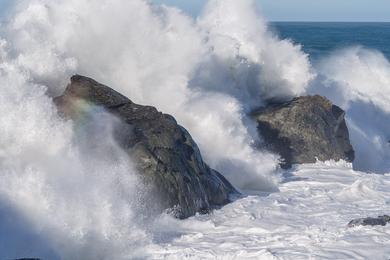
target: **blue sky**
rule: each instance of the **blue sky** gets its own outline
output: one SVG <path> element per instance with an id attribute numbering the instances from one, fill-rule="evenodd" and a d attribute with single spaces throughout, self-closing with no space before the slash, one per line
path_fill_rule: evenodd
<path id="1" fill-rule="evenodd" d="M 9 4 L 10 4 L 12 0 L 0 0 L 0 15 L 4 15 L 6 13 L 6 9 Z"/>
<path id="2" fill-rule="evenodd" d="M 390 0 L 256 0 L 259 4 L 261 12 L 266 16 L 268 20 L 275 21 L 385 21 L 390 22 Z M 178 6 L 191 15 L 196 16 L 201 10 L 207 0 L 151 0 L 152 2 Z M 0 14 L 5 14 L 7 4 L 15 0 L 0 0 Z"/>

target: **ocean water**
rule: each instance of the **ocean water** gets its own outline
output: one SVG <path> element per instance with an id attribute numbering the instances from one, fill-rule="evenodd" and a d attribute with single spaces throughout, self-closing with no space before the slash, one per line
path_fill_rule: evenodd
<path id="1" fill-rule="evenodd" d="M 313 61 L 317 61 L 326 56 L 339 49 L 358 45 L 377 50 L 381 52 L 390 60 L 390 23 L 380 23 L 372 22 L 368 23 L 360 22 L 275 22 L 270 25 L 281 38 L 289 38 L 303 46 L 303 50 L 308 53 Z"/>
<path id="2" fill-rule="evenodd" d="M 366 227 L 346 228 L 350 219 L 390 214 L 390 91 L 389 28 L 388 24 L 336 24 L 279 23 L 270 25 L 257 12 L 254 0 L 209 0 L 200 16 L 195 19 L 173 7 L 153 5 L 147 0 L 73 0 L 63 1 L 41 0 L 14 0 L 0 27 L 0 259 L 10 259 L 38 257 L 44 259 L 312 259 L 389 259 L 390 227 Z M 99 109 L 90 108 L 92 121 L 81 128 L 59 117 L 52 99 L 63 92 L 71 75 L 77 73 L 91 77 L 119 91 L 137 103 L 154 106 L 166 113 L 172 114 L 191 134 L 199 146 L 205 161 L 213 168 L 221 172 L 244 196 L 233 203 L 208 215 L 198 215 L 186 220 L 178 220 L 167 214 L 150 215 L 137 199 L 143 188 L 132 162 L 111 138 L 113 118 Z M 254 147 L 259 140 L 255 125 L 247 113 L 273 98 L 286 100 L 307 94 L 322 94 L 344 109 L 357 159 L 352 164 L 332 161 L 298 166 L 286 172 L 279 168 L 279 156 Z"/>

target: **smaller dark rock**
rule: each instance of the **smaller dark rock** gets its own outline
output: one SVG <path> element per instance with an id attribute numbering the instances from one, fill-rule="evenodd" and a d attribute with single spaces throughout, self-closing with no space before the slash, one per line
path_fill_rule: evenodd
<path id="1" fill-rule="evenodd" d="M 390 216 L 386 215 L 382 216 L 377 217 L 379 218 L 370 218 L 372 217 L 356 219 L 349 222 L 348 227 L 363 226 L 386 226 L 388 222 L 389 224 L 390 222 Z"/>
<path id="2" fill-rule="evenodd" d="M 354 151 L 349 139 L 349 132 L 345 120 L 345 112 L 325 98 L 317 95 L 315 96 L 307 96 L 294 98 L 292 101 L 281 103 L 273 103 L 252 113 L 254 118 L 258 124 L 258 129 L 266 144 L 270 150 L 281 155 L 284 160 L 281 166 L 284 168 L 290 168 L 293 164 L 314 163 L 318 160 L 322 161 L 333 160 L 345 160 L 351 162 L 354 160 Z"/>

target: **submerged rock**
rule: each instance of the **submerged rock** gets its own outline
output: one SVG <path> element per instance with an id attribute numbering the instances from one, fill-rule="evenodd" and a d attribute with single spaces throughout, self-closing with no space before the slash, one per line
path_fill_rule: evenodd
<path id="1" fill-rule="evenodd" d="M 253 112 L 253 115 L 258 124 L 258 129 L 268 147 L 274 152 L 279 153 L 284 160 L 282 164 L 282 168 L 289 168 L 293 164 L 314 163 L 317 159 L 321 161 L 334 160 L 345 160 L 351 162 L 354 160 L 354 151 L 349 139 L 349 132 L 345 120 L 345 112 L 337 106 L 333 105 L 330 101 L 323 97 L 317 95 L 313 96 L 298 97 L 289 102 L 270 104 L 266 107 Z"/>
<path id="2" fill-rule="evenodd" d="M 76 75 L 71 78 L 71 82 L 67 87 L 63 95 L 54 99 L 60 113 L 71 118 L 75 121 L 79 121 L 81 103 L 102 107 L 112 114 L 119 118 L 121 123 L 115 126 L 115 138 L 118 143 L 131 157 L 136 164 L 139 172 L 146 185 L 152 186 L 153 193 L 158 200 L 161 209 L 172 209 L 177 217 L 184 218 L 191 216 L 198 212 L 205 213 L 216 207 L 222 206 L 230 202 L 230 195 L 238 193 L 232 185 L 219 173 L 211 168 L 204 162 L 197 146 L 187 131 L 177 123 L 172 116 L 160 112 L 154 107 L 135 104 L 126 97 L 106 86 L 86 77 Z"/>
<path id="3" fill-rule="evenodd" d="M 388 222 L 389 224 L 390 222 L 390 216 L 386 215 L 382 216 L 377 217 L 379 218 L 363 218 L 357 219 L 350 221 L 348 225 L 349 227 L 362 226 L 378 226 L 378 225 L 382 226 L 386 226 Z"/>

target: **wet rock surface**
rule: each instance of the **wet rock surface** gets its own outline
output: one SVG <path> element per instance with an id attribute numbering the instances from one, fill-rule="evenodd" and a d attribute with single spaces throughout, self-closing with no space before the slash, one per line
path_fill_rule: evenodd
<path id="1" fill-rule="evenodd" d="M 380 216 L 376 218 L 370 218 L 372 217 L 356 219 L 349 222 L 348 226 L 350 227 L 361 226 L 386 226 L 388 222 L 389 224 L 390 222 L 390 216 L 386 215 L 382 216 Z"/>
<path id="2" fill-rule="evenodd" d="M 349 132 L 345 120 L 345 112 L 339 107 L 334 105 L 324 97 L 316 95 L 295 98 L 291 101 L 282 103 L 272 103 L 265 107 L 257 110 L 252 113 L 253 117 L 257 122 L 259 131 L 269 149 L 274 152 L 280 154 L 283 160 L 282 165 L 283 168 L 290 168 L 292 164 L 314 163 L 317 159 L 321 161 L 334 160 L 345 160 L 351 162 L 354 160 L 354 151 L 349 139 Z"/>
<path id="3" fill-rule="evenodd" d="M 224 205 L 230 202 L 230 196 L 238 193 L 232 185 L 219 173 L 208 166 L 204 161 L 196 144 L 188 132 L 176 122 L 172 116 L 160 112 L 154 107 L 135 104 L 126 97 L 106 86 L 99 83 L 92 79 L 78 75 L 71 77 L 71 81 L 62 96 L 54 99 L 59 111 L 63 116 L 70 117 L 75 121 L 80 120 L 80 102 L 89 105 L 102 107 L 119 119 L 120 123 L 114 129 L 116 142 L 126 151 L 136 164 L 138 172 L 146 185 L 152 187 L 151 191 L 157 199 L 161 210 L 171 209 L 177 218 L 185 218 L 193 215 L 198 212 L 205 213 L 213 209 Z"/>

